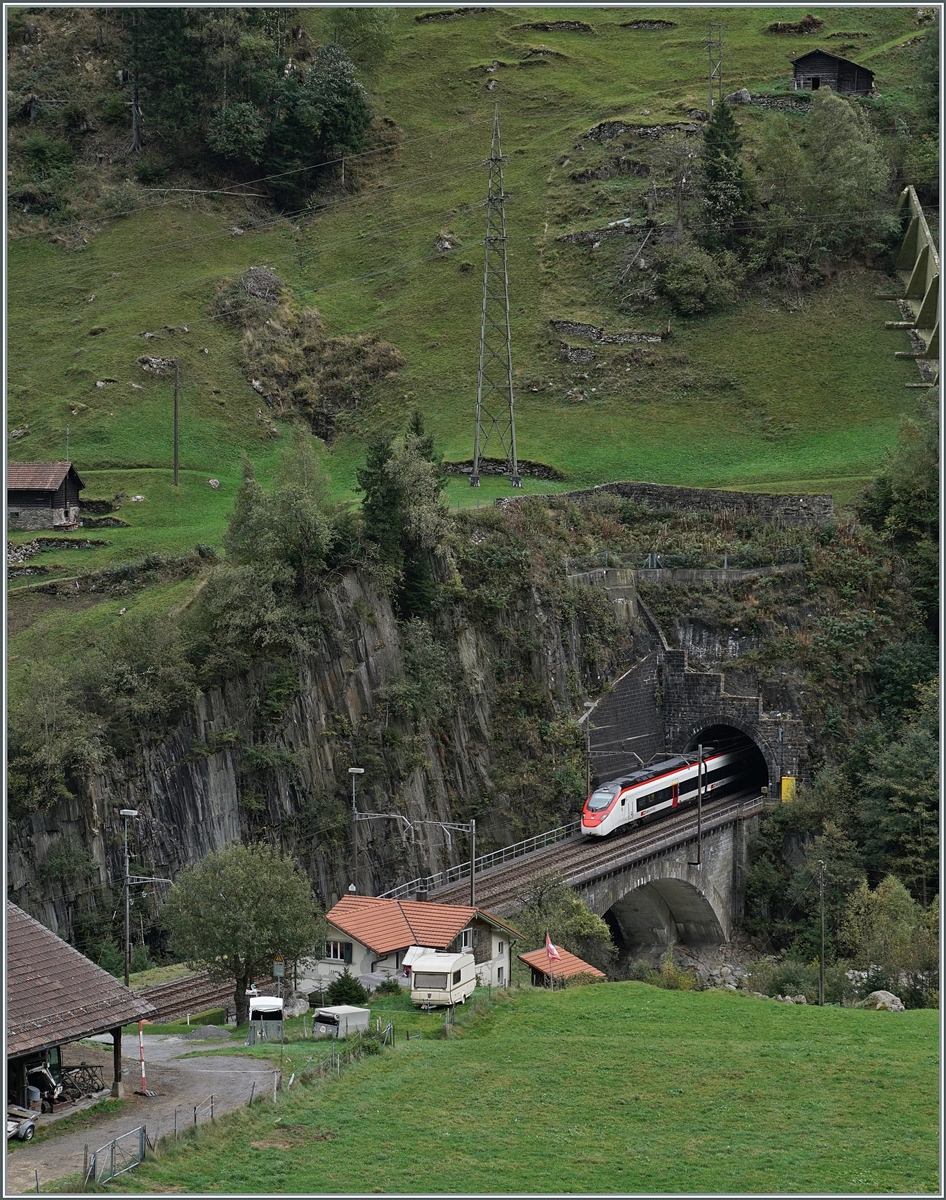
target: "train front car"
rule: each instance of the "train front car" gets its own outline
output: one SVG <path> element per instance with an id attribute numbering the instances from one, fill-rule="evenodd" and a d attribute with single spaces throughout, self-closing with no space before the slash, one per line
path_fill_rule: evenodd
<path id="1" fill-rule="evenodd" d="M 622 790 L 622 781 L 616 780 L 601 785 L 589 795 L 582 810 L 581 821 L 582 832 L 589 836 L 602 837 L 613 832 L 625 819 L 626 803 L 622 806 L 619 800 Z"/>

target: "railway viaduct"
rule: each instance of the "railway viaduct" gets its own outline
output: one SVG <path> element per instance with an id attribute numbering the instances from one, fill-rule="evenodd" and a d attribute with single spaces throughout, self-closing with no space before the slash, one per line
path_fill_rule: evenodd
<path id="1" fill-rule="evenodd" d="M 680 943 L 691 945 L 719 944 L 730 939 L 742 911 L 747 844 L 770 800 L 762 796 L 715 801 L 700 813 L 690 809 L 609 839 L 593 840 L 573 832 L 578 824 L 477 859 L 476 903 L 500 915 L 512 915 L 530 876 L 555 870 L 611 928 L 617 944 L 626 950 Z M 444 885 L 437 876 L 386 893 L 393 898 L 407 894 L 418 885 L 431 900 L 441 903 L 469 903 L 470 889 L 468 878 Z"/>

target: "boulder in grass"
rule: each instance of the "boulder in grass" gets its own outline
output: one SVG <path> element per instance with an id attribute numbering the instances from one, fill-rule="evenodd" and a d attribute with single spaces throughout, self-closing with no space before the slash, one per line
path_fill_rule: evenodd
<path id="1" fill-rule="evenodd" d="M 905 1006 L 902 1001 L 891 992 L 881 989 L 871 993 L 856 1006 L 860 1008 L 898 1012 L 905 1011 Z"/>
<path id="2" fill-rule="evenodd" d="M 284 1017 L 287 1019 L 300 1016 L 308 1012 L 310 1008 L 309 999 L 306 994 L 298 993 L 286 998 L 284 1002 Z"/>

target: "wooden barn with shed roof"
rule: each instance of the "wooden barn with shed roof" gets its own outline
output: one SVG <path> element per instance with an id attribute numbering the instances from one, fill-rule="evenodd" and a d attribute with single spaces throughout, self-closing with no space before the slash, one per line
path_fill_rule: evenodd
<path id="1" fill-rule="evenodd" d="M 50 1065 L 54 1075 L 61 1064 L 61 1046 L 108 1031 L 113 1036 L 113 1095 L 122 1095 L 121 1026 L 143 1019 L 151 1019 L 157 1014 L 154 1007 L 10 901 L 6 903 L 6 1013 L 8 1102 L 26 1105 L 26 1073 L 35 1065 Z"/>
<path id="2" fill-rule="evenodd" d="M 79 518 L 79 493 L 85 486 L 71 462 L 8 462 L 6 469 L 7 503 L 7 526 L 9 530 L 25 530 L 59 528 L 76 528 Z"/>
<path id="3" fill-rule="evenodd" d="M 869 69 L 837 55 L 816 48 L 793 60 L 793 90 L 817 90 L 823 87 L 829 87 L 835 92 L 843 95 L 864 96 L 870 95 L 874 88 L 874 73 Z"/>

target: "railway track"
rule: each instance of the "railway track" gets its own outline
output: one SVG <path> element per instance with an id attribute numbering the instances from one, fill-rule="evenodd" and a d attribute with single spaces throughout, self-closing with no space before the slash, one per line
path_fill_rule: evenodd
<path id="1" fill-rule="evenodd" d="M 156 1022 L 166 1023 L 185 1016 L 189 1013 L 200 1013 L 216 1007 L 232 1007 L 234 983 L 214 983 L 205 972 L 188 976 L 173 982 L 139 990 L 138 994 L 152 1004 L 157 1009 Z"/>
<path id="2" fill-rule="evenodd" d="M 696 839 L 698 834 L 698 814 L 693 808 L 644 825 L 639 825 L 610 838 L 598 840 L 579 835 L 552 845 L 527 856 L 482 872 L 476 876 L 476 904 L 501 916 L 515 909 L 520 895 L 528 880 L 538 873 L 551 870 L 561 871 L 567 883 L 574 887 Z M 702 810 L 702 829 L 704 834 L 735 821 L 746 819 L 764 811 L 767 801 L 763 796 L 741 795 L 715 802 Z M 469 903 L 469 879 L 431 892 L 428 899 L 438 903 Z"/>

